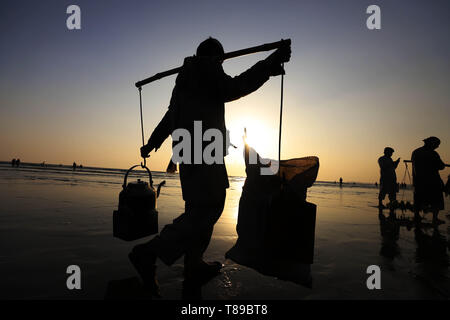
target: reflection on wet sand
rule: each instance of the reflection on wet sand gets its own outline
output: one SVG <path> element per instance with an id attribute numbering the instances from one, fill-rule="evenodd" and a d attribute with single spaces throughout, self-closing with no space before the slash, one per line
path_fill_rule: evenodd
<path id="1" fill-rule="evenodd" d="M 379 211 L 379 218 L 381 241 L 381 246 L 380 255 L 391 261 L 401 255 L 401 248 L 398 243 L 401 237 L 400 230 L 403 228 L 406 232 L 414 235 L 415 245 L 415 250 L 414 261 L 411 261 L 412 275 L 443 297 L 448 298 L 450 293 L 449 289 L 445 282 L 448 282 L 448 275 L 449 257 L 447 252 L 450 247 L 450 243 L 439 229 L 439 224 L 424 221 L 424 220 L 406 216 L 402 212 L 398 218 L 395 210 L 390 208 L 387 217 L 381 208 Z"/>

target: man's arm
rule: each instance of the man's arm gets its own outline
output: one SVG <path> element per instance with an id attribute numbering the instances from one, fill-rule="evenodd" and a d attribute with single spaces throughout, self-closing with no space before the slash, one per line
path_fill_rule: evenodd
<path id="1" fill-rule="evenodd" d="M 148 155 L 153 149 L 157 150 L 171 133 L 171 110 L 170 107 L 158 125 L 154 130 L 149 139 L 147 144 L 141 148 L 141 157 L 148 157 Z"/>
<path id="2" fill-rule="evenodd" d="M 378 159 L 378 163 L 382 172 L 385 172 L 388 168 L 389 167 L 385 157 L 381 157 Z"/>
<path id="3" fill-rule="evenodd" d="M 394 168 L 396 169 L 398 167 L 400 160 L 400 158 L 399 158 L 395 161 L 394 162 Z"/>
<path id="4" fill-rule="evenodd" d="M 442 170 L 445 169 L 445 164 L 441 159 L 438 153 L 436 152 L 435 151 L 436 157 L 436 164 L 438 168 L 438 170 Z"/>
<path id="5" fill-rule="evenodd" d="M 291 51 L 290 46 L 286 46 L 277 50 L 266 59 L 257 63 L 249 69 L 236 77 L 231 77 L 225 74 L 223 81 L 222 88 L 223 99 L 225 103 L 231 101 L 238 99 L 255 91 L 261 87 L 269 78 L 270 76 L 274 76 L 284 74 L 284 71 L 281 64 L 290 60 Z"/>
<path id="6" fill-rule="evenodd" d="M 246 71 L 235 77 L 230 76 L 225 74 L 223 85 L 223 98 L 224 102 L 236 100 L 253 92 L 260 88 L 270 77 L 268 65 L 264 61 L 260 61 L 252 67 Z"/>

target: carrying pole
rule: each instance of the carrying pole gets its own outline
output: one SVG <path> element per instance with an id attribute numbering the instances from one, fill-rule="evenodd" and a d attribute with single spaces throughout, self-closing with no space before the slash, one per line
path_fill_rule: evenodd
<path id="1" fill-rule="evenodd" d="M 284 83 L 284 71 L 281 76 L 281 90 L 280 107 L 280 111 L 279 130 L 279 139 L 278 158 L 278 166 L 280 169 L 281 151 L 281 146 L 282 126 L 282 119 L 283 107 L 283 103 Z M 284 70 L 284 62 L 282 65 L 282 69 Z"/>
<path id="2" fill-rule="evenodd" d="M 225 60 L 241 56 L 255 53 L 260 52 L 273 50 L 281 47 L 287 45 L 291 45 L 291 39 L 282 40 L 277 42 L 269 43 L 258 46 L 248 48 L 226 53 L 221 57 L 217 57 L 222 60 Z M 155 74 L 155 75 L 140 81 L 136 82 L 135 85 L 138 88 L 157 80 L 180 72 L 182 67 L 177 67 L 179 68 L 174 68 L 166 71 Z"/>

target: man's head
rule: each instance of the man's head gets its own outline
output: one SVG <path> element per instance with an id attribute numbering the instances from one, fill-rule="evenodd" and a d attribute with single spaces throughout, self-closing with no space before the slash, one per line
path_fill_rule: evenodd
<path id="1" fill-rule="evenodd" d="M 386 147 L 385 149 L 384 147 L 384 154 L 389 157 L 391 157 L 393 155 L 394 151 L 394 149 L 390 147 Z"/>
<path id="2" fill-rule="evenodd" d="M 440 139 L 436 137 L 432 136 L 423 140 L 425 145 L 433 150 L 439 147 L 440 143 Z"/>
<path id="3" fill-rule="evenodd" d="M 200 43 L 200 44 L 197 49 L 196 54 L 198 56 L 207 56 L 209 57 L 220 56 L 224 55 L 224 50 L 222 45 L 218 40 L 211 37 L 209 37 L 209 38 Z"/>

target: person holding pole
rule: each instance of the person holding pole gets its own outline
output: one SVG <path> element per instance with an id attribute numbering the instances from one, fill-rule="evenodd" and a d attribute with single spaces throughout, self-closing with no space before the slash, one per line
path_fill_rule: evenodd
<path id="1" fill-rule="evenodd" d="M 202 130 L 217 129 L 223 134 L 223 158 L 227 153 L 225 114 L 224 104 L 250 94 L 259 88 L 272 76 L 284 74 L 282 64 L 289 61 L 291 53 L 290 42 L 279 48 L 267 58 L 236 77 L 231 77 L 224 72 L 222 65 L 225 55 L 221 42 L 210 37 L 199 45 L 195 56 L 186 58 L 178 74 L 168 110 L 152 134 L 147 144 L 141 148 L 141 156 L 145 158 L 152 151 L 158 149 L 168 136 L 178 129 L 186 129 L 193 138 L 195 126 L 194 121 L 202 121 Z M 179 163 L 180 179 L 183 198 L 185 202 L 185 212 L 168 225 L 164 227 L 158 236 L 146 243 L 135 246 L 129 256 L 130 260 L 142 279 L 146 288 L 154 295 L 159 296 L 155 262 L 157 257 L 169 266 L 184 255 L 184 275 L 186 280 L 203 283 L 219 273 L 222 266 L 220 262 L 208 263 L 203 260 L 203 255 L 209 244 L 212 234 L 214 225 L 220 217 L 224 207 L 226 190 L 229 186 L 225 162 L 208 164 L 203 161 L 199 165 L 192 160 L 188 163 Z M 190 155 L 193 157 L 196 151 L 193 145 Z M 173 142 L 174 151 L 177 145 Z"/>

